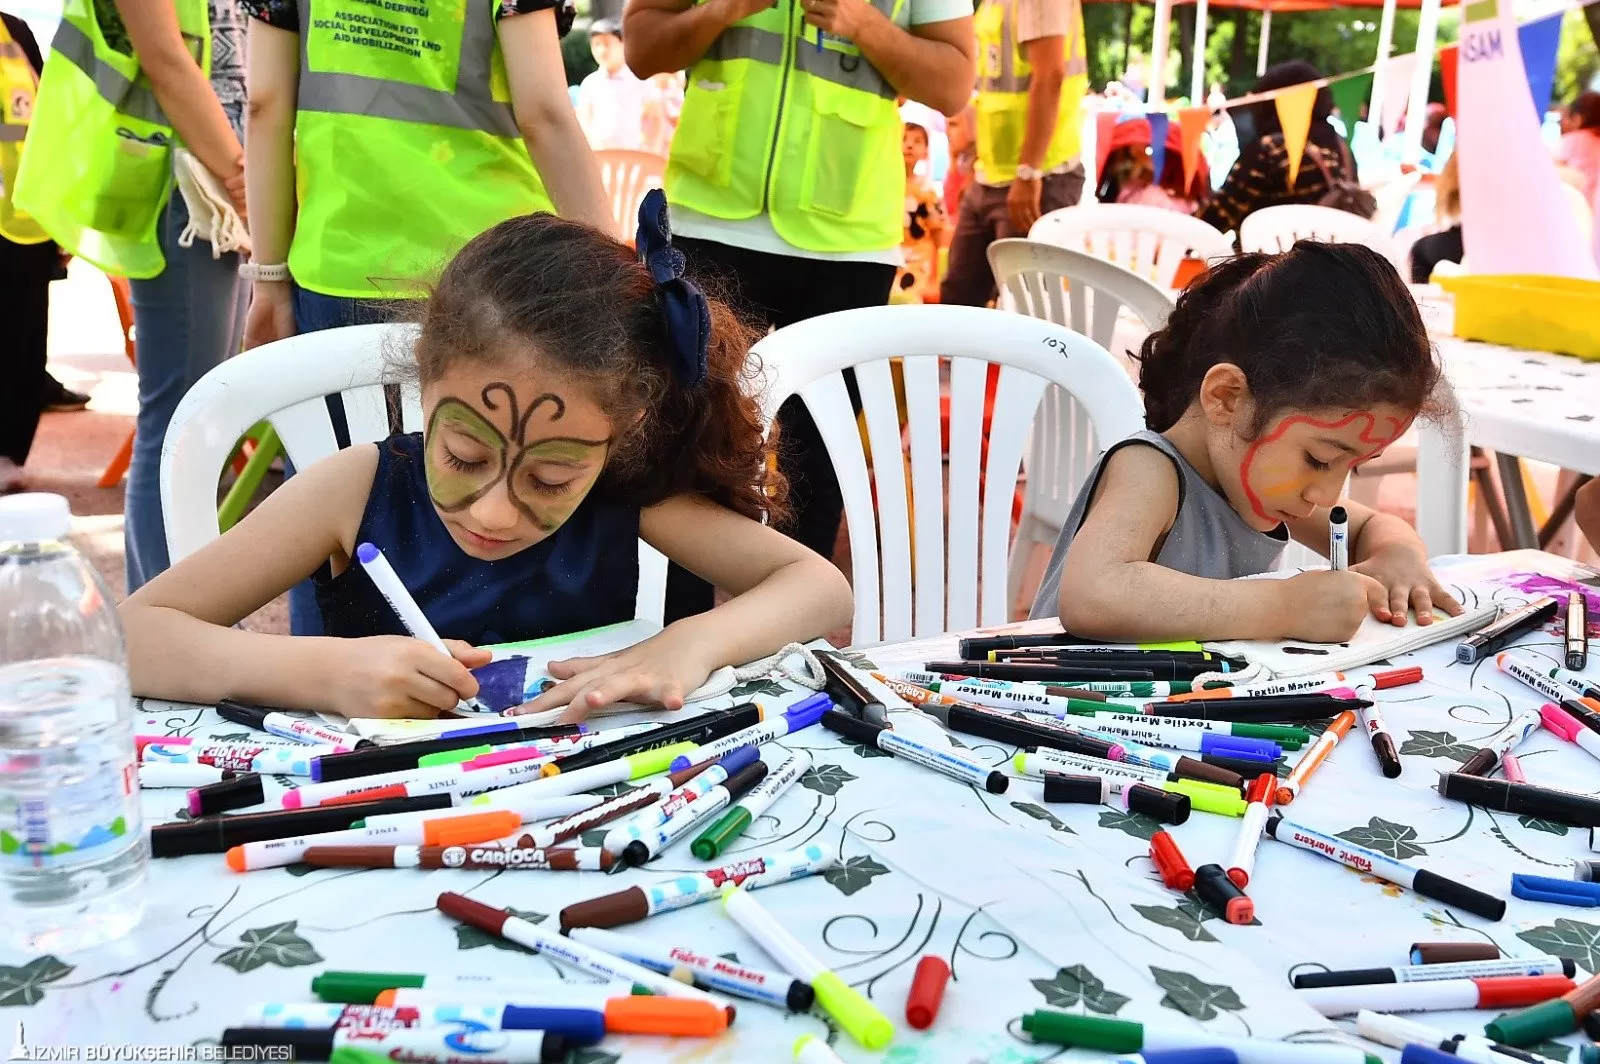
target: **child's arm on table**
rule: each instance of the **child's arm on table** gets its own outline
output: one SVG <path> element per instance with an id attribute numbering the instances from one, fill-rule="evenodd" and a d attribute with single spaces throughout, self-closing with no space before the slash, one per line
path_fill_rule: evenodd
<path id="1" fill-rule="evenodd" d="M 785 535 L 703 498 L 683 494 L 640 512 L 640 536 L 670 559 L 735 597 L 709 612 L 678 621 L 637 646 L 608 655 L 550 663 L 549 673 L 562 681 L 525 706 L 523 712 L 537 712 L 570 705 L 574 717 L 619 701 L 655 703 L 674 710 L 717 668 L 764 657 L 788 643 L 808 640 L 850 621 L 853 600 L 847 580 L 834 565 Z"/>
<path id="2" fill-rule="evenodd" d="M 1067 551 L 1061 582 L 1059 610 L 1064 629 L 1084 637 L 1130 642 L 1184 639 L 1222 639 L 1339 641 L 1349 637 L 1384 590 L 1374 579 L 1354 573 L 1312 572 L 1281 580 L 1216 580 L 1185 574 L 1152 561 L 1178 513 L 1179 483 L 1171 460 L 1150 446 L 1127 446 L 1116 451 L 1106 463 L 1088 513 Z"/>
<path id="3" fill-rule="evenodd" d="M 136 695 L 212 704 L 223 696 L 279 707 L 336 711 L 351 716 L 431 716 L 478 692 L 468 666 L 487 664 L 490 654 L 453 642 L 454 661 L 421 640 L 396 636 L 349 639 L 295 637 L 260 633 L 231 627 L 305 578 L 331 557 L 349 558 L 376 467 L 375 447 L 351 447 L 293 476 L 225 535 L 180 562 L 132 595 L 118 608 L 127 635 L 131 684 Z"/>
<path id="4" fill-rule="evenodd" d="M 1351 570 L 1372 577 L 1382 585 L 1386 593 L 1372 601 L 1372 613 L 1378 620 L 1404 627 L 1410 610 L 1415 612 L 1419 624 L 1432 624 L 1435 607 L 1452 616 L 1459 615 L 1463 608 L 1439 583 L 1428 566 L 1427 550 L 1413 527 L 1395 515 L 1381 514 L 1364 505 L 1345 499 L 1339 500 L 1348 516 Z M 1309 517 L 1288 524 L 1293 539 L 1326 556 L 1329 548 L 1329 510 L 1318 507 Z"/>

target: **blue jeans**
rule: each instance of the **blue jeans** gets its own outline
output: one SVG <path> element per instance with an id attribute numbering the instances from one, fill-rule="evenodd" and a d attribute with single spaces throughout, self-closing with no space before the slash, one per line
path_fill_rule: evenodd
<path id="1" fill-rule="evenodd" d="M 348 297 L 329 296 L 304 289 L 296 285 L 292 292 L 293 317 L 297 334 L 356 325 L 382 323 L 393 318 L 392 304 L 383 300 L 360 300 Z M 291 632 L 296 635 L 320 635 L 324 632 L 322 616 L 316 602 L 313 581 L 304 579 L 289 591 L 289 608 Z M 348 433 L 342 403 L 330 398 L 329 409 L 339 446 L 348 446 Z M 285 476 L 293 475 L 293 466 L 285 461 Z"/>
<path id="2" fill-rule="evenodd" d="M 159 484 L 160 457 L 167 427 L 180 399 L 201 376 L 240 349 L 245 317 L 245 288 L 237 277 L 240 255 L 232 252 L 213 259 L 211 244 L 198 236 L 188 249 L 178 246 L 178 237 L 188 223 L 188 210 L 180 194 L 174 191 L 159 221 L 156 233 L 167 264 L 158 277 L 130 282 L 136 328 L 139 407 L 125 498 L 125 548 L 128 592 L 134 591 L 169 567 Z"/>

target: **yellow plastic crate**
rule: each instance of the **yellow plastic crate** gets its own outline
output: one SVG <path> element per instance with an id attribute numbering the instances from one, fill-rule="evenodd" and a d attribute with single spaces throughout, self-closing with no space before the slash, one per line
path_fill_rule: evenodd
<path id="1" fill-rule="evenodd" d="M 1581 359 L 1600 361 L 1600 282 L 1556 276 L 1532 275 L 1468 275 L 1436 278 L 1438 284 L 1455 294 L 1455 336 L 1533 350 L 1543 350 L 1576 356 Z"/>

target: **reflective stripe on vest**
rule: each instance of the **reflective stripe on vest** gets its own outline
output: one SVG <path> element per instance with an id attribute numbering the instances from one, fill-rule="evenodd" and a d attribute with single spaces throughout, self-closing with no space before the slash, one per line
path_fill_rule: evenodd
<path id="1" fill-rule="evenodd" d="M 99 95 L 123 113 L 157 125 L 170 125 L 144 76 L 132 81 L 96 56 L 93 42 L 79 27 L 64 19 L 59 25 L 52 41 L 52 50 L 67 59 L 93 81 Z"/>
<path id="2" fill-rule="evenodd" d="M 980 56 L 978 78 L 976 139 L 979 181 L 990 184 L 1004 184 L 1014 179 L 1027 127 L 1027 117 L 1033 70 L 1016 37 L 1017 0 L 986 0 L 974 18 Z M 1051 172 L 1069 163 L 1079 150 L 1078 113 L 1087 84 L 1081 6 L 1077 0 L 1068 0 L 1068 26 L 1063 38 L 1065 65 L 1055 126 L 1040 167 Z"/>
<path id="3" fill-rule="evenodd" d="M 977 88 L 982 92 L 1025 93 L 1031 89 L 1032 72 L 1014 38 L 1015 12 L 1015 0 L 1010 0 L 1001 23 L 999 50 L 999 73 L 993 76 L 984 76 L 981 64 Z M 1065 78 L 1087 74 L 1088 69 L 1083 40 L 1079 36 L 1081 27 L 1081 19 L 1071 19 L 1064 38 Z M 1019 72 L 1018 66 L 1028 67 Z"/>
<path id="4" fill-rule="evenodd" d="M 297 98 L 298 110 L 331 114 L 360 115 L 481 132 L 500 137 L 515 138 L 521 136 L 511 104 L 494 100 L 491 90 L 492 57 L 496 43 L 493 17 L 466 16 L 461 37 L 455 92 L 447 92 L 413 84 L 347 73 L 313 71 L 307 54 L 311 32 L 311 0 L 299 0 L 301 70 Z"/>
<path id="5" fill-rule="evenodd" d="M 898 93 L 864 57 L 830 48 L 817 49 L 813 44 L 802 42 L 797 45 L 794 65 L 796 70 L 841 86 L 870 93 L 885 99 L 895 99 Z M 783 62 L 784 35 L 750 26 L 732 26 L 719 35 L 703 58 L 711 60 L 747 59 L 776 66 Z"/>

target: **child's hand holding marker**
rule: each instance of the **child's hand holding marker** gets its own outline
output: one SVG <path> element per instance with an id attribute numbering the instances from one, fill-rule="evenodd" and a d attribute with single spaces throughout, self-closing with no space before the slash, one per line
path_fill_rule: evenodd
<path id="1" fill-rule="evenodd" d="M 1377 579 L 1356 571 L 1311 570 L 1282 581 L 1279 610 L 1286 638 L 1317 642 L 1341 642 L 1350 638 L 1370 613 L 1383 619 L 1388 619 L 1377 611 L 1388 602 L 1386 589 Z"/>
<path id="2" fill-rule="evenodd" d="M 325 640 L 330 653 L 339 657 L 326 672 L 329 677 L 329 710 L 354 718 L 423 718 L 436 716 L 477 695 L 479 683 L 469 670 L 490 663 L 492 653 L 457 640 L 443 640 L 448 657 L 424 640 L 400 636 L 375 636 L 349 640 Z"/>

